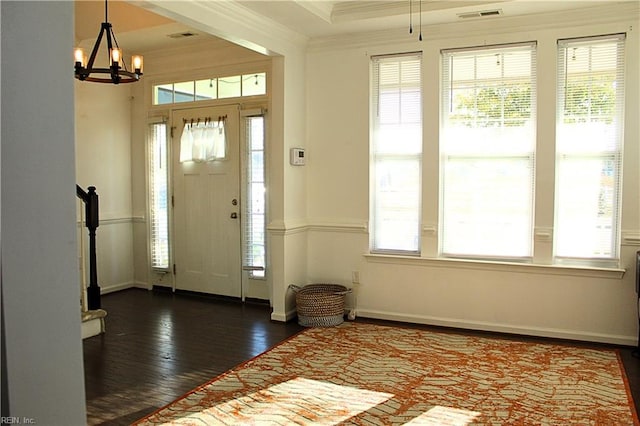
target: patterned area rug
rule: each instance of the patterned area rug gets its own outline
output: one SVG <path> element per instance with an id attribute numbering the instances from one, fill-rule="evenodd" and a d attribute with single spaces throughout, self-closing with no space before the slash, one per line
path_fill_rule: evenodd
<path id="1" fill-rule="evenodd" d="M 528 424 L 561 425 L 639 425 L 638 419 L 617 351 L 576 347 L 566 345 L 533 343 L 358 323 L 345 323 L 337 327 L 308 329 L 272 349 L 205 384 L 173 403 L 139 421 L 139 425 L 173 424 L 178 425 L 296 424 L 411 425 Z"/>

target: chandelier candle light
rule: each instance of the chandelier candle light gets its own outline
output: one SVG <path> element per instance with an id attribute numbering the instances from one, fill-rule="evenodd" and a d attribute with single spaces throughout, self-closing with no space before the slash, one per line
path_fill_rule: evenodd
<path id="1" fill-rule="evenodd" d="M 143 57 L 139 55 L 133 55 L 131 59 L 131 66 L 132 72 L 128 70 L 122 56 L 122 50 L 118 45 L 112 26 L 108 21 L 108 11 L 107 0 L 105 0 L 105 22 L 101 23 L 101 29 L 90 56 L 88 62 L 84 51 L 81 47 L 74 50 L 75 66 L 75 78 L 84 81 L 119 84 L 120 83 L 129 83 L 138 81 L 143 73 Z M 94 63 L 103 38 L 106 33 L 107 46 L 110 68 L 100 68 L 94 67 Z"/>

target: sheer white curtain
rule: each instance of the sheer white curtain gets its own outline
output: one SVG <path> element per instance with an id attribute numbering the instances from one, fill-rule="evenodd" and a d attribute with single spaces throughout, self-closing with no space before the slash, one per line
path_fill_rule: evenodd
<path id="1" fill-rule="evenodd" d="M 180 142 L 180 162 L 186 162 L 190 161 L 199 162 L 212 161 L 226 158 L 226 134 L 224 120 L 221 118 L 217 120 L 207 120 L 195 123 L 191 122 L 185 122 Z"/>

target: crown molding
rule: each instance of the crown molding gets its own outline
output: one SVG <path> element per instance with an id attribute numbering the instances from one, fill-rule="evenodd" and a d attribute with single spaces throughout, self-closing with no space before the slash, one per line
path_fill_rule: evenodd
<path id="1" fill-rule="evenodd" d="M 220 38 L 265 55 L 278 55 L 299 54 L 305 51 L 309 38 L 267 17 L 257 14 L 248 8 L 235 1 L 223 1 L 205 2 L 193 0 L 172 1 L 152 0 L 138 0 L 135 4 L 158 14 L 181 22 L 195 29 L 206 32 Z"/>
<path id="2" fill-rule="evenodd" d="M 380 18 L 402 15 L 408 15 L 410 10 L 410 6 L 407 2 L 389 1 L 354 1 L 350 2 L 340 2 L 335 5 L 331 14 L 332 22 L 350 22 L 367 19 Z M 487 5 L 494 5 L 510 0 L 458 0 L 453 3 L 449 0 L 439 1 L 437 0 L 433 1 L 422 2 L 421 9 L 422 13 L 444 10 L 463 8 L 469 6 L 477 8 Z M 413 5 L 413 9 L 414 13 L 418 13 L 419 5 Z"/>
<path id="3" fill-rule="evenodd" d="M 338 3 L 333 7 L 332 14 L 332 18 L 333 22 L 348 22 L 379 17 L 397 16 L 403 14 L 408 14 L 409 10 L 409 6 L 406 2 L 372 1 L 347 2 Z"/>
<path id="4" fill-rule="evenodd" d="M 304 0 L 293 0 L 297 5 L 303 8 L 325 22 L 332 23 L 332 12 L 333 8 L 332 3 L 326 2 L 320 2 Z"/>
<path id="5" fill-rule="evenodd" d="M 468 20 L 452 23 L 447 23 L 425 26 L 422 31 L 424 41 L 473 37 L 485 37 L 508 33 L 591 25 L 628 22 L 637 24 L 640 13 L 640 2 L 622 1 L 624 2 L 613 2 L 609 5 L 590 7 L 565 11 L 551 12 L 521 16 L 503 16 L 491 17 L 478 20 Z M 387 30 L 345 34 L 311 39 L 308 44 L 308 52 L 316 52 L 354 48 L 367 48 L 375 45 L 380 46 L 396 44 L 405 44 L 418 45 L 422 43 L 407 35 L 406 27 Z"/>

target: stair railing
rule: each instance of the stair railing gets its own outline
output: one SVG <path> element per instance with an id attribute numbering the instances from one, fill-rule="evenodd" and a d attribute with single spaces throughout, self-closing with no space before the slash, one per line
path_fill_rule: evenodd
<path id="1" fill-rule="evenodd" d="M 99 224 L 99 206 L 98 195 L 94 186 L 89 186 L 86 192 L 78 184 L 76 186 L 77 197 L 83 201 L 85 205 L 85 224 L 89 231 L 89 285 L 87 288 L 87 302 L 89 310 L 101 309 L 100 288 L 97 281 L 96 233 Z"/>

